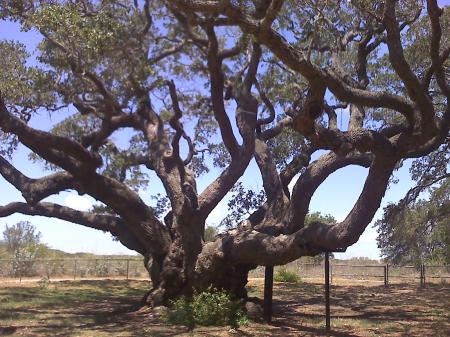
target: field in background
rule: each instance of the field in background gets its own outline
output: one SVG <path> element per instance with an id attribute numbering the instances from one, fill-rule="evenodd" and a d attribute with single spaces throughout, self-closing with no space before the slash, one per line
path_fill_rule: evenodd
<path id="1" fill-rule="evenodd" d="M 149 275 L 143 264 L 143 259 L 138 257 L 120 258 L 69 258 L 47 259 L 37 259 L 30 261 L 19 261 L 8 259 L 0 259 L 0 280 L 9 281 L 38 280 L 44 278 L 52 280 L 100 279 L 104 278 L 127 279 L 148 279 Z"/>
<path id="2" fill-rule="evenodd" d="M 186 327 L 168 326 L 149 309 L 137 310 L 135 305 L 150 286 L 147 281 L 115 280 L 80 280 L 44 283 L 28 282 L 19 284 L 3 283 L 0 287 L 0 336 L 53 337 L 111 337 L 206 336 L 324 336 L 324 321 L 323 284 L 308 281 L 295 285 L 274 283 L 274 316 L 272 325 L 252 323 L 239 329 L 200 327 L 189 333 Z M 333 285 L 331 290 L 332 336 L 343 337 L 372 337 L 379 336 L 400 337 L 405 336 L 444 337 L 450 335 L 450 287 L 444 285 L 432 284 L 422 288 L 409 284 L 398 284 L 387 287 L 368 282 L 364 285 Z M 251 279 L 248 288 L 251 296 L 262 297 L 263 279 Z"/>
<path id="3" fill-rule="evenodd" d="M 397 284 L 402 283 L 417 284 L 421 284 L 421 275 L 425 283 L 450 284 L 450 266 L 424 265 L 421 273 L 421 267 L 388 265 L 374 260 L 363 261 L 345 260 L 330 261 L 330 280 L 332 284 L 347 284 L 348 282 L 361 283 L 371 282 L 381 284 Z M 301 279 L 320 282 L 324 282 L 324 264 L 303 263 L 298 260 L 283 266 L 275 266 L 275 273 L 281 268 L 286 269 L 298 275 Z M 249 273 L 249 277 L 264 277 L 264 267 L 259 267 Z"/>
<path id="4" fill-rule="evenodd" d="M 148 279 L 148 273 L 144 267 L 142 258 L 134 257 L 121 257 L 119 258 L 82 258 L 38 259 L 31 261 L 19 261 L 8 259 L 0 259 L 0 280 L 4 282 L 9 281 L 24 281 L 45 279 L 54 280 L 101 279 L 105 278 L 112 279 Z M 364 261 L 344 260 L 333 260 L 330 265 L 331 282 L 335 284 L 341 284 L 347 280 L 364 282 L 369 281 L 384 284 L 386 276 L 388 284 L 399 283 L 419 284 L 421 277 L 421 268 L 410 266 L 399 266 L 387 265 L 377 261 L 369 260 Z M 298 260 L 281 267 L 275 267 L 275 271 L 280 268 L 284 268 L 297 274 L 304 280 L 308 279 L 314 281 L 323 282 L 324 274 L 324 266 L 320 264 L 305 263 Z M 436 283 L 440 284 L 450 283 L 450 266 L 435 266 L 425 265 L 423 273 L 426 283 Z M 250 272 L 250 277 L 264 277 L 264 267 L 260 267 Z"/>

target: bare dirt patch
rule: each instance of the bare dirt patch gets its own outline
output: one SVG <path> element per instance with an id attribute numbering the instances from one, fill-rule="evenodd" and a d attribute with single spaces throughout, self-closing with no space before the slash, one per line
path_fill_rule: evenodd
<path id="1" fill-rule="evenodd" d="M 274 316 L 272 324 L 252 323 L 234 330 L 229 327 L 199 327 L 191 331 L 181 326 L 168 326 L 162 318 L 149 309 L 137 309 L 136 305 L 149 286 L 148 282 L 140 281 L 97 280 L 95 281 L 75 281 L 53 282 L 45 288 L 40 288 L 38 284 L 28 283 L 24 286 L 19 285 L 0 288 L 0 336 L 15 336 L 38 337 L 50 336 L 61 337 L 75 337 L 187 336 L 325 336 L 324 328 L 323 285 L 319 283 L 302 283 L 294 285 L 276 283 L 274 287 Z M 375 336 L 426 336 L 439 337 L 450 336 L 450 287 L 443 285 L 430 285 L 422 289 L 414 285 L 395 285 L 387 288 L 379 285 L 345 285 L 332 285 L 332 336 L 364 337 Z M 249 283 L 250 295 L 262 297 L 262 279 L 252 279 Z"/>

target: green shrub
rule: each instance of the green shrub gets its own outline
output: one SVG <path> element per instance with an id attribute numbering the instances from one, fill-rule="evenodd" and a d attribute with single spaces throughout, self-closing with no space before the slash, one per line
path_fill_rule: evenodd
<path id="1" fill-rule="evenodd" d="M 285 268 L 281 268 L 276 271 L 276 272 L 274 276 L 274 281 L 278 282 L 295 283 L 299 283 L 301 280 L 299 276 L 294 272 L 289 271 Z"/>
<path id="2" fill-rule="evenodd" d="M 194 294 L 192 298 L 183 297 L 172 302 L 172 309 L 168 315 L 168 323 L 175 324 L 185 325 L 192 328 L 196 325 L 209 326 L 221 326 L 230 325 L 234 327 L 248 323 L 248 320 L 242 309 L 242 302 L 238 300 L 234 300 L 227 292 L 209 287 L 206 291 Z"/>
<path id="3" fill-rule="evenodd" d="M 50 284 L 50 280 L 46 277 L 41 278 L 38 282 L 38 285 L 41 290 L 44 290 L 48 288 Z"/>
<path id="4" fill-rule="evenodd" d="M 195 321 L 193 317 L 192 301 L 186 297 L 182 297 L 178 299 L 171 302 L 172 310 L 168 312 L 167 320 L 169 323 L 174 324 L 185 325 L 191 328 L 195 326 Z"/>
<path id="5" fill-rule="evenodd" d="M 107 261 L 99 261 L 101 262 L 95 261 L 95 264 L 93 272 L 96 277 L 105 277 L 109 276 L 109 270 L 108 266 Z"/>

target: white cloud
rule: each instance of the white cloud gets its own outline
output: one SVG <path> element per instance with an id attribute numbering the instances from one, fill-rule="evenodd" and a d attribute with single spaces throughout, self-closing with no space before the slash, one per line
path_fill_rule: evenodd
<path id="1" fill-rule="evenodd" d="M 82 211 L 85 211 L 92 207 L 92 203 L 88 198 L 77 195 L 71 194 L 67 196 L 66 196 L 64 200 L 65 205 L 74 209 Z"/>

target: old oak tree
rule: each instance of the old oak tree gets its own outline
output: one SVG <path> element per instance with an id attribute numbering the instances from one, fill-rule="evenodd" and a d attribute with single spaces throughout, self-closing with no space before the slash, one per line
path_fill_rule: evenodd
<path id="1" fill-rule="evenodd" d="M 25 46 L 15 41 L 1 40 L 0 107 L 0 174 L 21 193 L 24 199 L 0 206 L 1 218 L 16 213 L 57 218 L 110 233 L 127 247 L 143 255 L 154 287 L 147 294 L 147 304 L 160 305 L 175 297 L 213 285 L 245 298 L 248 272 L 258 265 L 281 265 L 303 256 L 350 246 L 358 240 L 379 207 L 393 173 L 405 159 L 426 157 L 448 149 L 450 117 L 449 58 L 449 8 L 440 8 L 436 1 L 373 1 L 194 0 L 150 1 L 112 0 L 0 1 L 0 16 L 41 37 L 31 63 Z M 353 164 L 369 168 L 362 192 L 345 219 L 339 223 L 305 222 L 312 195 L 330 174 Z M 264 196 L 249 193 L 242 201 L 255 209 L 251 214 L 227 219 L 228 229 L 209 243 L 204 240 L 206 218 L 235 186 L 254 159 L 263 182 Z M 68 189 L 95 198 L 99 203 L 88 213 L 46 201 L 47 197 Z M 30 160 L 41 162 L 50 173 L 38 179 L 28 177 L 12 164 L 11 157 L 19 143 L 31 150 Z M 156 208 L 143 201 L 139 193 L 153 193 L 148 171 L 153 171 L 163 184 L 166 196 L 160 196 Z M 55 116 L 57 121 L 47 132 L 29 124 L 37 116 Z M 202 190 L 197 189 L 198 180 L 214 166 L 218 175 Z M 166 205 L 171 208 L 162 218 L 160 212 Z"/>

